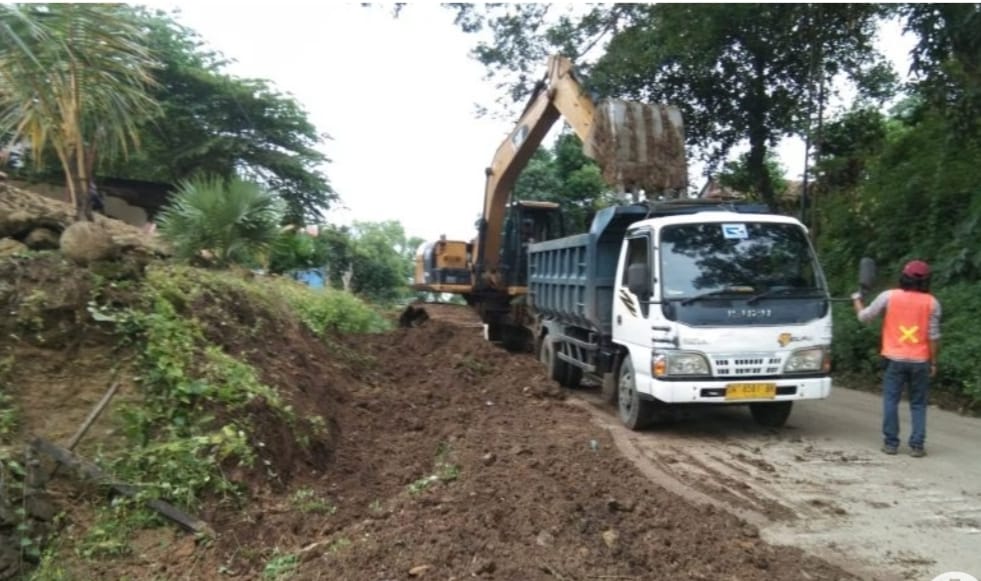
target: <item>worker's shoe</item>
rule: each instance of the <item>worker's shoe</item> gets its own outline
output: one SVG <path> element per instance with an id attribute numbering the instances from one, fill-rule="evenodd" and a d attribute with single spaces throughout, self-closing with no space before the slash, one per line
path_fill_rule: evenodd
<path id="1" fill-rule="evenodd" d="M 888 455 L 896 455 L 898 451 L 898 446 L 883 445 L 882 449 L 882 452 Z"/>
<path id="2" fill-rule="evenodd" d="M 920 447 L 913 447 L 910 452 L 910 456 L 916 458 L 920 458 L 926 456 L 926 452 L 924 448 Z"/>

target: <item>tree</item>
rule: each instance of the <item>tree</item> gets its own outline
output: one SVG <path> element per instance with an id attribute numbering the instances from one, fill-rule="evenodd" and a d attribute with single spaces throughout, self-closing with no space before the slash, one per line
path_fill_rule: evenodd
<path id="1" fill-rule="evenodd" d="M 872 46 L 876 20 L 886 10 L 877 5 L 787 4 L 622 4 L 593 7 L 580 17 L 565 15 L 548 22 L 548 7 L 540 5 L 511 5 L 486 8 L 486 14 L 468 5 L 455 5 L 458 23 L 465 31 L 477 31 L 488 25 L 495 38 L 491 43 L 479 43 L 473 54 L 493 71 L 511 72 L 511 96 L 524 97 L 533 78 L 529 72 L 540 68 L 546 54 L 557 51 L 578 60 L 602 39 L 610 39 L 603 54 L 593 66 L 579 62 L 589 88 L 599 97 L 618 97 L 650 102 L 661 101 L 679 105 L 685 118 L 687 143 L 699 149 L 711 172 L 742 139 L 750 143 L 747 167 L 764 201 L 774 203 L 774 193 L 765 164 L 767 152 L 781 136 L 808 132 L 811 113 L 825 98 L 820 89 L 841 74 L 853 79 L 868 98 L 884 98 L 893 78 L 887 66 Z"/>
<path id="2" fill-rule="evenodd" d="M 981 136 L 981 5 L 974 3 L 958 4 L 907 4 L 901 9 L 906 19 L 906 29 L 917 34 L 919 40 L 912 53 L 912 70 L 916 75 L 914 86 L 919 94 L 952 118 L 951 128 L 962 138 L 976 139 Z"/>
<path id="3" fill-rule="evenodd" d="M 720 184 L 736 191 L 746 193 L 757 198 L 761 197 L 761 192 L 757 189 L 758 183 L 749 165 L 749 153 L 744 153 L 736 160 L 726 162 L 718 176 Z M 788 184 L 784 176 L 784 169 L 772 153 L 768 153 L 764 161 L 764 165 L 768 174 L 768 178 L 775 194 L 782 194 L 787 190 Z"/>
<path id="4" fill-rule="evenodd" d="M 52 4 L 12 5 L 0 5 L 0 135 L 10 135 L 12 143 L 28 140 L 35 162 L 40 163 L 48 149 L 54 152 L 65 178 L 69 199 L 76 209 L 76 219 L 91 219 L 91 203 L 88 193 L 94 163 L 98 157 L 111 157 L 126 153 L 139 143 L 138 125 L 158 112 L 157 105 L 147 91 L 153 87 L 152 72 L 157 65 L 145 44 L 142 32 L 131 11 L 123 5 L 93 4 Z"/>
<path id="5" fill-rule="evenodd" d="M 326 139 L 308 119 L 308 114 L 292 96 L 281 92 L 266 80 L 238 78 L 221 72 L 226 63 L 221 55 L 205 50 L 198 35 L 163 13 L 134 9 L 147 30 L 147 42 L 162 63 L 152 95 L 162 104 L 162 117 L 139 128 L 144 144 L 143 155 L 111 168 L 112 173 L 121 177 L 175 183 L 198 174 L 218 175 L 228 179 L 240 175 L 276 192 L 286 203 L 285 221 L 290 224 L 320 223 L 324 213 L 337 198 L 323 170 L 329 159 L 317 149 Z"/>
<path id="6" fill-rule="evenodd" d="M 185 259 L 196 259 L 210 255 L 218 267 L 231 264 L 254 265 L 262 254 L 268 250 L 279 234 L 279 224 L 282 218 L 282 204 L 276 195 L 269 192 L 258 184 L 237 179 L 226 182 L 223 178 L 213 176 L 196 178 L 181 183 L 176 194 L 162 212 L 160 222 L 160 233 L 173 244 L 177 255 Z"/>
<path id="7" fill-rule="evenodd" d="M 583 153 L 581 140 L 574 133 L 563 133 L 556 141 L 551 150 L 539 147 L 516 182 L 512 195 L 513 199 L 551 201 L 559 204 L 565 217 L 567 229 L 574 232 L 586 231 L 591 213 L 600 208 L 615 203 L 597 165 Z"/>
<path id="8" fill-rule="evenodd" d="M 352 271 L 351 290 L 372 300 L 380 302 L 390 302 L 408 294 L 408 284 L 412 270 L 412 262 L 419 239 L 407 239 L 402 224 L 396 220 L 383 222 L 355 222 L 351 230 L 351 267 Z"/>

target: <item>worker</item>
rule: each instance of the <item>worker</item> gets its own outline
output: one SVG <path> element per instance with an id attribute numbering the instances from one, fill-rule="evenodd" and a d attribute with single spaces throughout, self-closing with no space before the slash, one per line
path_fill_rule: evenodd
<path id="1" fill-rule="evenodd" d="M 909 385 L 909 401 L 912 427 L 909 439 L 910 455 L 914 457 L 925 457 L 926 415 L 930 379 L 936 374 L 940 334 L 941 307 L 939 301 L 929 292 L 930 280 L 930 267 L 925 261 L 914 260 L 907 263 L 902 270 L 898 289 L 884 291 L 869 305 L 865 308 L 860 291 L 852 295 L 854 308 L 860 321 L 866 323 L 884 312 L 881 353 L 886 363 L 883 385 L 883 452 L 891 455 L 897 453 L 899 445 L 899 424 L 898 407 L 905 386 Z"/>

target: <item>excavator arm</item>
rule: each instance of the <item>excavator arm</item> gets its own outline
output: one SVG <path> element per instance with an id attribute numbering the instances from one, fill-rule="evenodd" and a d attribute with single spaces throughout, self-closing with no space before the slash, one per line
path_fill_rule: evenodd
<path id="1" fill-rule="evenodd" d="M 553 56 L 549 58 L 547 75 L 537 86 L 516 126 L 496 151 L 491 165 L 487 168 L 484 207 L 475 251 L 477 268 L 483 282 L 497 289 L 501 283 L 497 276 L 504 220 L 508 201 L 516 180 L 550 129 L 561 116 L 585 143 L 590 137 L 596 108 L 574 76 L 571 62 L 567 57 Z"/>
<path id="2" fill-rule="evenodd" d="M 545 239 L 538 235 L 525 235 L 525 223 L 549 236 L 557 231 L 550 223 L 560 210 L 555 203 L 511 201 L 511 193 L 518 177 L 554 123 L 562 117 L 583 141 L 585 154 L 596 160 L 606 181 L 617 191 L 669 197 L 680 195 L 688 188 L 681 115 L 676 107 L 612 100 L 593 103 L 574 75 L 571 60 L 560 56 L 551 56 L 547 72 L 536 87 L 515 127 L 498 147 L 486 174 L 484 205 L 477 238 L 472 242 L 443 240 L 420 247 L 413 287 L 418 291 L 459 293 L 479 311 L 490 336 L 525 338 L 521 301 L 513 300 L 525 294 L 526 245 L 534 239 Z M 459 263 L 465 263 L 468 269 L 461 271 Z"/>

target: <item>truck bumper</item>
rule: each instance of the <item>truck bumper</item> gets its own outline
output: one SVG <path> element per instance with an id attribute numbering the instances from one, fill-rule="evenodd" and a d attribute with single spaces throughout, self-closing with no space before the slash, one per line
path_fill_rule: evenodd
<path id="1" fill-rule="evenodd" d="M 817 377 L 815 378 L 787 378 L 734 381 L 713 379 L 685 381 L 667 381 L 652 379 L 649 386 L 649 394 L 656 399 L 666 403 L 708 403 L 729 404 L 750 403 L 772 401 L 791 401 L 821 399 L 828 398 L 831 390 L 831 377 Z M 776 393 L 773 397 L 734 397 L 734 393 L 727 391 L 728 387 L 749 384 L 774 384 Z"/>

